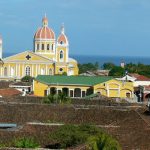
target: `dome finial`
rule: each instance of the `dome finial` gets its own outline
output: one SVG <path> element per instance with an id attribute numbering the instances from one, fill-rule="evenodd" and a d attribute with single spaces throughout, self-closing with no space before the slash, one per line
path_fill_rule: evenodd
<path id="1" fill-rule="evenodd" d="M 61 28 L 61 33 L 64 34 L 65 32 L 64 23 L 62 23 Z"/>
<path id="2" fill-rule="evenodd" d="M 46 27 L 48 26 L 48 20 L 46 16 L 46 12 L 45 15 L 43 19 L 42 20 L 43 26 Z"/>

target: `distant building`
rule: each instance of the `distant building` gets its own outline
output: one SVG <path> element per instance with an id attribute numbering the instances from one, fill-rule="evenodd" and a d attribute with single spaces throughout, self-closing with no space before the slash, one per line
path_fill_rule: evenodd
<path id="1" fill-rule="evenodd" d="M 138 102 L 150 100 L 150 78 L 149 78 L 145 76 L 134 73 L 131 73 L 121 78 L 115 78 L 118 80 L 124 82 L 129 81 L 127 82 L 131 82 L 133 83 L 134 91 L 134 92 L 136 96 L 136 98 Z"/>
<path id="2" fill-rule="evenodd" d="M 79 75 L 83 76 L 108 76 L 109 75 L 109 71 L 111 70 L 97 70 L 95 71 L 86 71 L 86 72 Z"/>
<path id="3" fill-rule="evenodd" d="M 2 60 L 2 64 L 0 61 L 0 79 L 3 80 L 20 79 L 25 76 L 28 75 L 35 77 L 38 75 L 51 75 L 67 73 L 67 75 L 78 75 L 78 70 L 77 61 L 72 58 L 69 58 L 69 41 L 65 33 L 65 31 L 64 26 L 61 27 L 61 31 L 60 34 L 56 40 L 56 37 L 54 32 L 48 25 L 48 20 L 46 16 L 42 19 L 42 27 L 38 28 L 38 29 L 35 34 L 34 39 L 34 46 L 33 51 L 26 51 L 9 57 L 3 58 L 2 57 L 2 38 L 0 38 L 0 60 Z"/>
<path id="4" fill-rule="evenodd" d="M 123 69 L 125 66 L 125 62 L 122 60 L 120 64 L 120 65 Z"/>

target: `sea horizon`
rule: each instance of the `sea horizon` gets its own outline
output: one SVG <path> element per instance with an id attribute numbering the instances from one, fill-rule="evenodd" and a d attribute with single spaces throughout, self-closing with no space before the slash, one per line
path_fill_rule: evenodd
<path id="1" fill-rule="evenodd" d="M 116 65 L 120 65 L 121 62 L 124 62 L 125 64 L 132 63 L 136 64 L 141 63 L 146 65 L 150 65 L 150 56 L 113 56 L 107 55 L 109 56 L 105 55 L 87 55 L 71 54 L 70 57 L 73 58 L 78 61 L 78 63 L 82 64 L 87 63 L 94 63 L 98 62 L 100 67 L 103 67 L 101 66 L 105 63 L 111 62 L 109 63 L 114 63 Z M 18 53 L 4 53 L 3 56 L 3 58 L 11 56 L 16 54 Z"/>

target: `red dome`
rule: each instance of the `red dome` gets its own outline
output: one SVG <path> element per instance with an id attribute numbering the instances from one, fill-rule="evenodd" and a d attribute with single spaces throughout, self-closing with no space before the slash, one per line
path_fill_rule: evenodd
<path id="1" fill-rule="evenodd" d="M 64 35 L 66 34 L 62 34 L 58 37 L 58 41 L 57 39 L 58 43 L 63 44 L 68 44 L 68 41 L 66 36 Z"/>
<path id="2" fill-rule="evenodd" d="M 43 27 L 39 28 L 35 34 L 34 38 L 37 39 L 55 39 L 55 35 L 52 29 L 48 27 L 48 20 L 46 16 L 42 19 L 42 21 Z"/>
<path id="3" fill-rule="evenodd" d="M 35 32 L 35 37 L 33 38 L 38 39 L 55 39 L 55 35 L 53 31 L 53 30 L 48 27 L 44 26 L 44 27 L 38 29 L 36 33 Z"/>

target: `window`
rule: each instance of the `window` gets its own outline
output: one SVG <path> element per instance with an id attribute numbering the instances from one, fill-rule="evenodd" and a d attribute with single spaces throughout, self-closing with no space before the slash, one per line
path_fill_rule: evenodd
<path id="1" fill-rule="evenodd" d="M 61 68 L 58 70 L 61 72 L 64 70 Z"/>
<path id="2" fill-rule="evenodd" d="M 51 45 L 47 44 L 47 50 L 50 50 L 50 46 Z"/>
<path id="3" fill-rule="evenodd" d="M 60 51 L 60 59 L 63 59 L 63 51 Z"/>
<path id="4" fill-rule="evenodd" d="M 27 66 L 25 72 L 26 70 L 26 75 L 29 76 L 30 76 L 30 71 L 31 71 L 29 66 Z"/>
<path id="5" fill-rule="evenodd" d="M 44 50 L 44 44 L 42 44 L 42 50 Z"/>
<path id="6" fill-rule="evenodd" d="M 54 45 L 52 43 L 51 47 L 52 51 L 54 49 Z"/>
<path id="7" fill-rule="evenodd" d="M 39 44 L 37 44 L 37 50 L 39 50 Z"/>
<path id="8" fill-rule="evenodd" d="M 4 70 L 4 76 L 7 76 L 7 67 L 5 67 Z"/>
<path id="9" fill-rule="evenodd" d="M 60 43 L 62 46 L 63 42 L 63 41 L 61 41 Z"/>
<path id="10" fill-rule="evenodd" d="M 131 95 L 128 91 L 126 94 L 127 99 L 128 98 L 132 97 L 131 96 Z"/>

